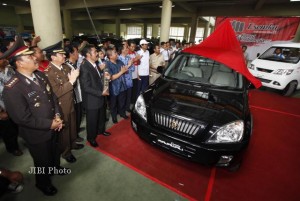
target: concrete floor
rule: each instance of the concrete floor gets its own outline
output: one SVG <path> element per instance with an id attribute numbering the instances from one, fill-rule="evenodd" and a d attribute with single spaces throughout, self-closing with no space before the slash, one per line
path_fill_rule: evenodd
<path id="1" fill-rule="evenodd" d="M 62 201 L 79 201 L 83 200 L 96 201 L 176 201 L 182 201 L 186 199 L 164 187 L 148 179 L 136 172 L 88 146 L 81 150 L 73 151 L 73 153 L 77 159 L 77 163 L 71 164 L 67 163 L 64 159 L 61 159 L 62 166 L 70 168 L 72 172 L 70 175 L 62 176 L 56 176 L 52 177 L 53 185 L 57 186 L 58 192 L 55 196 L 51 197 L 44 196 L 41 192 L 35 188 L 35 182 L 34 175 L 28 173 L 33 162 L 23 140 L 19 138 L 19 143 L 24 155 L 16 157 L 6 152 L 2 139 L 0 139 L 0 166 L 13 170 L 17 170 L 22 172 L 24 176 L 24 188 L 22 192 L 18 194 L 14 194 L 8 193 L 0 198 L 1 201 L 30 201 L 34 200 L 43 201 L 53 200 Z M 292 97 L 300 98 L 300 90 L 297 90 Z M 83 130 L 80 135 L 86 139 L 86 134 Z M 108 123 L 107 128 L 112 126 L 111 119 Z M 85 122 L 84 120 L 81 127 L 85 127 Z M 268 91 L 268 89 L 262 89 Z"/>
<path id="2" fill-rule="evenodd" d="M 52 184 L 57 187 L 58 193 L 52 197 L 44 196 L 42 192 L 35 187 L 35 180 L 34 175 L 28 173 L 33 162 L 23 140 L 19 138 L 19 143 L 21 148 L 24 153 L 22 156 L 16 157 L 6 152 L 2 139 L 0 139 L 0 166 L 13 170 L 17 170 L 22 172 L 24 176 L 24 188 L 22 192 L 18 194 L 14 194 L 10 193 L 6 194 L 0 198 L 1 201 L 34 201 L 32 200 L 45 201 L 53 200 L 62 201 L 80 201 L 84 200 L 95 201 L 175 201 L 180 201 L 187 200 L 166 188 L 154 182 L 103 154 L 95 150 L 89 146 L 85 146 L 84 149 L 72 151 L 77 160 L 74 164 L 67 163 L 64 159 L 61 159 L 61 165 L 71 169 L 71 175 L 57 176 L 52 177 Z M 84 130 L 80 135 L 86 139 L 86 134 Z M 110 120 L 106 128 L 109 128 L 112 124 Z M 81 126 L 85 128 L 85 120 Z"/>

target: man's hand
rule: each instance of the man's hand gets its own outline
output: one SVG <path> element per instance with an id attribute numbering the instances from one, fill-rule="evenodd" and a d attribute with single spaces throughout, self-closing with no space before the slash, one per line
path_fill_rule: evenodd
<path id="1" fill-rule="evenodd" d="M 126 66 L 122 66 L 121 69 L 121 74 L 123 74 L 128 71 L 128 68 L 130 67 Z"/>
<path id="2" fill-rule="evenodd" d="M 128 61 L 128 67 L 132 66 L 133 62 L 133 59 L 132 59 Z"/>
<path id="3" fill-rule="evenodd" d="M 73 85 L 76 81 L 76 80 L 79 75 L 79 69 L 73 70 L 75 69 L 71 70 L 72 71 L 68 74 L 69 82 Z"/>
<path id="4" fill-rule="evenodd" d="M 8 119 L 8 115 L 7 112 L 3 111 L 1 112 L 0 113 L 0 120 L 7 120 Z"/>
<path id="5" fill-rule="evenodd" d="M 139 60 L 144 56 L 137 54 L 135 58 L 135 61 Z"/>
<path id="6" fill-rule="evenodd" d="M 52 130 L 59 131 L 62 129 L 63 124 L 61 123 L 64 122 L 60 119 L 54 118 L 56 119 L 53 119 L 51 127 Z"/>
<path id="7" fill-rule="evenodd" d="M 35 36 L 37 37 L 34 37 L 31 43 L 32 46 L 37 46 L 37 45 L 41 40 L 40 36 Z"/>
<path id="8" fill-rule="evenodd" d="M 101 63 L 103 64 L 98 65 L 101 70 L 102 70 L 106 67 L 106 63 Z"/>

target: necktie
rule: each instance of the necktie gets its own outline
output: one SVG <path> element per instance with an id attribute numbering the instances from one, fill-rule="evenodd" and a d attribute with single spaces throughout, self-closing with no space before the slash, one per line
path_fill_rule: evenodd
<path id="1" fill-rule="evenodd" d="M 94 66 L 100 78 L 101 78 L 101 75 L 97 66 Z"/>

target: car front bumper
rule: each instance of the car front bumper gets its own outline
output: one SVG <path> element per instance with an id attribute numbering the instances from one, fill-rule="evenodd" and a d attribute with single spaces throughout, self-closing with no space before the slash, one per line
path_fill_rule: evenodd
<path id="1" fill-rule="evenodd" d="M 243 154 L 247 146 L 249 141 L 244 141 L 237 143 L 220 144 L 192 143 L 191 140 L 188 141 L 175 135 L 171 135 L 167 133 L 162 129 L 154 127 L 150 125 L 141 118 L 134 111 L 131 116 L 131 123 L 132 127 L 139 136 L 143 139 L 149 143 L 159 147 L 162 149 L 184 158 L 206 165 L 210 165 L 223 166 L 227 167 L 240 162 Z"/>

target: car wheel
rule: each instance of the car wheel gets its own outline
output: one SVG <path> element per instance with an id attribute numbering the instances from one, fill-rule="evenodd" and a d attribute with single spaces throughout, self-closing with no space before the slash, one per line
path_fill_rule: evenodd
<path id="1" fill-rule="evenodd" d="M 295 91 L 298 84 L 297 81 L 293 81 L 289 83 L 285 88 L 282 93 L 283 96 L 288 96 L 292 95 L 294 91 Z"/>

